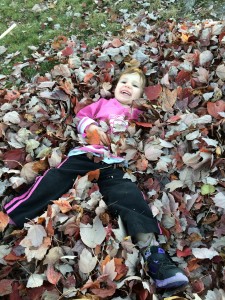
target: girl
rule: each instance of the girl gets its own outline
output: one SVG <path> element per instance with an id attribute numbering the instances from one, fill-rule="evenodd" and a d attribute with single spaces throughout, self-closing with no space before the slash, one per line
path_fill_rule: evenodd
<path id="1" fill-rule="evenodd" d="M 130 120 L 137 120 L 141 112 L 138 108 L 133 108 L 133 102 L 141 97 L 145 86 L 145 76 L 141 70 L 137 68 L 128 68 L 121 74 L 115 89 L 115 98 L 108 100 L 102 98 L 96 102 L 83 108 L 78 112 L 77 117 L 79 121 L 77 128 L 79 133 L 89 137 L 93 135 L 97 136 L 99 141 L 97 145 L 91 145 L 85 144 L 70 151 L 67 158 L 56 168 L 53 168 L 45 172 L 44 176 L 38 177 L 32 187 L 25 193 L 13 199 L 3 207 L 6 212 L 17 226 L 22 227 L 26 219 L 31 219 L 39 215 L 44 211 L 51 200 L 57 199 L 71 188 L 78 175 L 82 176 L 92 170 L 100 169 L 100 175 L 98 181 L 98 186 L 111 214 L 116 216 L 120 215 L 129 235 L 135 239 L 142 252 L 148 266 L 149 274 L 155 282 L 157 287 L 164 288 L 173 288 L 182 286 L 188 284 L 188 279 L 185 275 L 171 260 L 162 248 L 158 246 L 155 238 L 155 234 L 160 234 L 161 232 L 158 222 L 153 216 L 143 196 L 142 192 L 138 189 L 137 185 L 128 179 L 123 179 L 124 173 L 120 165 L 124 160 L 123 156 L 118 155 L 118 151 L 112 151 L 109 146 L 111 141 L 120 135 L 121 132 L 125 132 Z M 99 125 L 99 121 L 105 121 L 109 124 L 109 129 L 106 133 Z M 121 147 L 125 150 L 125 144 Z M 98 162 L 95 161 L 98 156 Z"/>

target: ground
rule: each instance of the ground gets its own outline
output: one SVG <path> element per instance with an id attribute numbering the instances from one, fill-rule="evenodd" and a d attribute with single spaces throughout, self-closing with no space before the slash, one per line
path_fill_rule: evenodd
<path id="1" fill-rule="evenodd" d="M 224 165 L 225 67 L 224 63 L 225 21 L 207 20 L 178 22 L 173 19 L 156 22 L 157 14 L 142 10 L 132 20 L 124 18 L 122 22 L 124 30 L 120 37 L 110 37 L 101 44 L 91 49 L 75 36 L 58 36 L 43 47 L 33 47 L 30 59 L 15 65 L 11 74 L 0 76 L 1 118 L 0 130 L 1 144 L 1 183 L 0 187 L 3 203 L 7 201 L 49 167 L 53 167 L 62 161 L 69 149 L 80 143 L 80 137 L 76 131 L 76 113 L 80 108 L 102 96 L 110 97 L 112 88 L 120 71 L 126 67 L 136 65 L 143 69 L 147 78 L 147 85 L 144 96 L 135 104 L 145 109 L 145 113 L 139 122 L 131 124 L 125 140 L 130 145 L 125 156 L 129 165 L 126 175 L 139 184 L 155 216 L 161 223 L 165 235 L 159 240 L 179 266 L 184 269 L 190 280 L 190 285 L 182 291 L 157 291 L 147 274 L 143 262 L 130 238 L 124 232 L 120 221 L 111 217 L 101 198 L 96 184 L 92 182 L 92 174 L 79 178 L 72 189 L 49 205 L 47 212 L 21 230 L 11 230 L 8 224 L 9 220 L 4 211 L 0 212 L 2 239 L 0 247 L 0 295 L 6 299 L 163 299 L 177 299 L 206 299 L 224 299 L 224 268 L 225 200 Z M 36 74 L 29 80 L 24 75 L 24 69 L 28 66 L 35 66 Z M 51 62 L 52 67 L 43 74 L 38 74 L 38 64 Z"/>

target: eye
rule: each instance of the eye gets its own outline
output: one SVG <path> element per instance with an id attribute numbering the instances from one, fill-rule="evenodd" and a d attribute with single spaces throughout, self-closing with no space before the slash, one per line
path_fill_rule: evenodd
<path id="1" fill-rule="evenodd" d="M 135 84 L 133 84 L 134 87 L 139 88 L 139 86 Z"/>

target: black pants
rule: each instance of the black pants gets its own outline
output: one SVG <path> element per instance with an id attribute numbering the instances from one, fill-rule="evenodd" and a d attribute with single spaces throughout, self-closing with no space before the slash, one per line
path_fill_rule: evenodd
<path id="1" fill-rule="evenodd" d="M 6 212 L 18 227 L 23 227 L 24 222 L 32 219 L 43 213 L 46 209 L 51 200 L 56 200 L 70 189 L 73 185 L 78 175 L 84 176 L 88 172 L 92 170 L 100 169 L 100 176 L 98 181 L 98 185 L 104 201 L 105 201 L 111 214 L 115 216 L 120 216 L 130 236 L 142 232 L 146 233 L 150 232 L 161 233 L 157 221 L 154 217 L 136 184 L 127 179 L 123 179 L 124 171 L 119 168 L 115 168 L 104 163 L 95 163 L 85 155 L 79 155 L 70 157 L 63 161 L 59 167 L 50 169 L 42 176 L 37 177 L 35 182 L 26 192 L 19 196 L 14 198 L 4 206 Z"/>

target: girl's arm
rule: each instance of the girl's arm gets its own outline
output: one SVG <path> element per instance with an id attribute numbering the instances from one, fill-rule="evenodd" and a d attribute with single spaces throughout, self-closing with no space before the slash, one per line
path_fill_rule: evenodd
<path id="1" fill-rule="evenodd" d="M 100 138 L 101 144 L 109 146 L 109 139 L 107 135 L 98 124 L 95 120 L 95 117 L 103 105 L 106 100 L 104 99 L 100 99 L 100 100 L 96 102 L 85 107 L 78 112 L 76 116 L 80 119 L 79 124 L 78 122 L 77 128 L 78 132 L 82 134 L 89 132 L 91 134 L 97 131 Z"/>
<path id="2" fill-rule="evenodd" d="M 85 133 L 85 129 L 89 127 L 92 124 L 98 125 L 99 124 L 95 121 L 95 117 L 98 112 L 103 104 L 104 104 L 105 99 L 100 99 L 100 100 L 87 106 L 83 108 L 78 112 L 76 116 L 80 119 L 79 124 L 78 122 L 77 128 L 78 132 L 82 134 Z"/>

